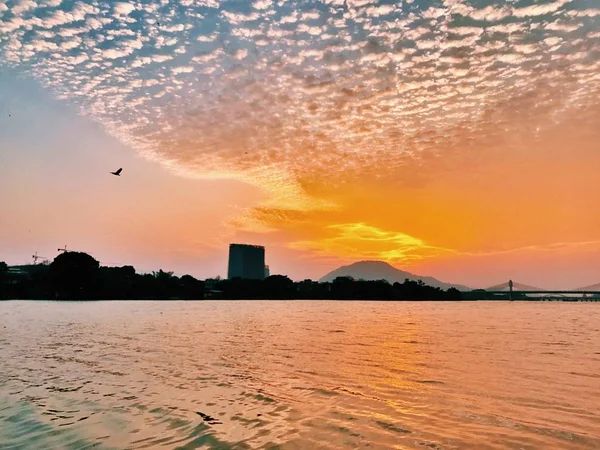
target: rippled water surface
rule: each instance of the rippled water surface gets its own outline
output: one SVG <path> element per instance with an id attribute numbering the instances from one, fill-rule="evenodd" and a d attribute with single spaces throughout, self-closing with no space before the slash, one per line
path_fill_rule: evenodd
<path id="1" fill-rule="evenodd" d="M 284 301 L 150 302 L 71 302 L 0 302 L 0 449 L 95 448 L 245 448 L 318 449 L 367 448 L 466 449 L 506 448 L 575 449 L 600 448 L 600 304 L 492 302 L 449 303 Z"/>

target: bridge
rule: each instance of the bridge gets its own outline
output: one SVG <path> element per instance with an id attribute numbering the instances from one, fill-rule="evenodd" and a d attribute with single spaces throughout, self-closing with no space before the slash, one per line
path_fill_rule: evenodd
<path id="1" fill-rule="evenodd" d="M 479 293 L 487 298 L 497 296 L 508 296 L 508 300 L 518 299 L 541 300 L 552 299 L 570 301 L 600 301 L 600 285 L 596 285 L 570 290 L 546 290 L 514 282 L 510 279 L 508 282 L 485 289 L 469 291 L 473 294 Z M 527 297 L 532 294 L 536 297 Z"/>

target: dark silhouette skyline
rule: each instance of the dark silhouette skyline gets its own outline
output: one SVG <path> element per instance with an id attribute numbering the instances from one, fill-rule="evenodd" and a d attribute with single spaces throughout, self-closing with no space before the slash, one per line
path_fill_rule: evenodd
<path id="1" fill-rule="evenodd" d="M 139 275 L 133 266 L 109 267 L 102 266 L 95 258 L 85 252 L 63 251 L 50 264 L 46 263 L 11 267 L 0 261 L 0 299 L 79 300 L 150 300 L 257 299 L 374 300 L 415 300 L 419 301 L 438 300 L 530 300 L 535 301 L 549 298 L 575 301 L 579 298 L 564 294 L 579 294 L 578 290 L 570 291 L 505 291 L 478 289 L 463 292 L 453 287 L 446 290 L 426 284 L 423 280 L 406 280 L 392 283 L 386 280 L 364 280 L 351 277 L 339 276 L 330 281 L 322 282 L 306 279 L 297 283 L 284 275 L 272 275 L 262 279 L 234 277 L 227 279 L 218 278 L 199 280 L 189 275 L 177 276 L 171 272 L 160 270 Z M 600 292 L 587 290 L 586 300 L 599 300 Z"/>
<path id="2" fill-rule="evenodd" d="M 60 254 L 49 264 L 21 266 L 22 270 L 12 271 L 6 263 L 0 261 L 0 299 L 113 300 L 135 300 L 148 299 L 163 300 L 176 299 L 201 300 L 205 298 L 232 299 L 315 299 L 358 300 L 462 300 L 462 295 L 457 289 L 451 288 L 446 291 L 427 285 L 421 280 L 390 283 L 384 280 L 373 281 L 357 280 L 347 277 L 339 277 L 330 282 L 322 283 L 307 279 L 297 283 L 283 275 L 272 275 L 262 279 L 239 278 L 198 280 L 190 275 L 176 276 L 172 273 L 161 270 L 147 274 L 138 274 L 133 266 L 105 267 L 89 254 L 81 252 L 65 251 Z"/>

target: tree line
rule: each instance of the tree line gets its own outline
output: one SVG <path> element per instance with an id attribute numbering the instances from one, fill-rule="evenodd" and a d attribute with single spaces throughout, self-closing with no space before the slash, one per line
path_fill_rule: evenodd
<path id="1" fill-rule="evenodd" d="M 284 275 L 273 275 L 263 280 L 235 279 L 219 280 L 208 294 L 227 299 L 323 299 L 346 300 L 462 300 L 461 292 L 454 288 L 444 290 L 424 284 L 421 280 L 417 281 L 406 280 L 402 283 L 397 282 L 392 284 L 384 280 L 371 281 L 363 280 L 355 280 L 350 277 L 338 277 L 331 282 L 317 282 L 309 279 L 299 282 L 294 282 Z"/>
<path id="2" fill-rule="evenodd" d="M 0 262 L 0 299 L 119 300 L 149 299 L 164 300 L 172 299 L 197 300 L 206 298 L 229 299 L 327 299 L 350 300 L 462 300 L 461 292 L 453 288 L 444 290 L 426 285 L 420 280 L 391 284 L 384 280 L 376 281 L 355 280 L 348 277 L 338 277 L 332 282 L 321 283 L 310 280 L 295 282 L 283 275 L 273 275 L 262 280 L 240 279 L 211 279 L 203 281 L 188 275 L 178 277 L 171 272 L 159 271 L 146 274 L 138 274 L 133 266 L 103 267 L 91 255 L 80 252 L 63 252 L 48 265 L 41 264 L 28 267 L 26 274 L 12 274 L 5 262 Z"/>

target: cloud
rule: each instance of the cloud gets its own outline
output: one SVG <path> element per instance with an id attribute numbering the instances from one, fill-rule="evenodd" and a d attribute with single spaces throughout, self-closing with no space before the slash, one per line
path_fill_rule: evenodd
<path id="1" fill-rule="evenodd" d="M 185 26 L 182 24 L 175 24 L 173 25 L 167 26 L 163 26 L 162 25 L 161 30 L 164 31 L 171 33 L 180 32 L 185 30 Z"/>
<path id="2" fill-rule="evenodd" d="M 82 54 L 74 57 L 72 57 L 67 60 L 69 64 L 77 65 L 81 64 L 86 61 L 90 59 L 89 58 L 87 54 Z"/>
<path id="3" fill-rule="evenodd" d="M 376 3 L 376 0 L 346 0 L 346 2 L 349 8 L 358 8 L 371 4 Z"/>
<path id="4" fill-rule="evenodd" d="M 134 5 L 130 3 L 120 2 L 116 2 L 113 7 L 114 12 L 118 16 L 126 16 L 130 14 L 135 10 L 135 6 Z"/>
<path id="5" fill-rule="evenodd" d="M 80 39 L 71 39 L 73 40 L 68 40 L 61 43 L 59 47 L 64 50 L 70 50 L 78 47 L 82 44 Z"/>
<path id="6" fill-rule="evenodd" d="M 393 262 L 410 263 L 436 255 L 448 253 L 456 253 L 452 250 L 444 249 L 429 245 L 420 239 L 400 232 L 390 232 L 361 222 L 330 225 L 326 226 L 324 230 L 326 237 L 309 241 L 298 241 L 290 243 L 290 248 L 314 252 L 316 255 L 325 256 L 335 255 L 341 258 L 355 259 L 373 259 Z"/>
<path id="7" fill-rule="evenodd" d="M 192 66 L 182 66 L 180 67 L 174 67 L 171 69 L 174 75 L 175 74 L 190 73 L 194 71 L 194 67 Z"/>
<path id="8" fill-rule="evenodd" d="M 366 8 L 365 13 L 366 11 L 366 14 L 372 17 L 378 17 L 385 16 L 392 13 L 396 10 L 397 7 L 393 5 L 382 5 L 375 7 L 376 6 Z"/>
<path id="9" fill-rule="evenodd" d="M 248 55 L 248 50 L 246 49 L 239 49 L 235 51 L 233 55 L 234 57 L 235 58 L 239 60 L 245 59 Z"/>
<path id="10" fill-rule="evenodd" d="M 561 8 L 570 1 L 568 0 L 559 0 L 555 2 L 549 3 L 536 4 L 520 8 L 514 9 L 513 11 L 513 15 L 520 18 L 526 17 L 539 16 L 550 14 L 555 12 Z"/>
<path id="11" fill-rule="evenodd" d="M 461 0 L 451 1 L 446 0 L 444 3 L 448 7 L 451 14 L 461 15 L 479 21 L 484 21 L 493 22 L 502 20 L 511 15 L 511 9 L 503 5 L 501 1 L 499 6 L 489 5 L 485 8 L 479 9 L 474 8 Z"/>
<path id="12" fill-rule="evenodd" d="M 32 9 L 38 8 L 36 7 L 38 6 L 35 0 L 16 0 L 16 2 L 12 8 L 11 12 L 16 15 L 19 15 Z"/>
<path id="13" fill-rule="evenodd" d="M 124 40 L 117 43 L 116 47 L 103 50 L 95 50 L 100 54 L 107 59 L 113 59 L 122 58 L 130 55 L 134 53 L 138 49 L 142 48 L 143 44 L 138 38 L 133 40 Z"/>
<path id="14" fill-rule="evenodd" d="M 57 50 L 59 48 L 58 45 L 53 42 L 41 40 L 36 40 L 38 41 L 34 41 L 29 44 L 35 51 L 40 52 L 48 52 Z"/>
<path id="15" fill-rule="evenodd" d="M 160 55 L 153 55 L 151 58 L 153 62 L 157 62 L 160 63 L 168 61 L 174 58 L 170 55 L 158 54 Z"/>
<path id="16" fill-rule="evenodd" d="M 195 3 L 199 6 L 211 8 L 218 8 L 219 6 L 219 2 L 215 0 L 195 0 Z"/>
<path id="17" fill-rule="evenodd" d="M 589 17 L 591 18 L 600 16 L 600 9 L 588 9 L 586 10 L 578 10 L 580 11 L 573 10 L 569 11 L 568 14 L 569 16 L 582 18 L 583 17 Z"/>
<path id="18" fill-rule="evenodd" d="M 258 0 L 253 3 L 253 7 L 256 9 L 261 10 L 265 10 L 271 7 L 273 3 L 272 0 Z"/>
<path id="19" fill-rule="evenodd" d="M 222 11 L 222 15 L 227 19 L 229 23 L 233 25 L 237 25 L 241 24 L 245 22 L 249 22 L 258 20 L 261 16 L 257 13 L 251 13 L 247 14 L 241 13 L 234 13 L 226 11 Z"/>
<path id="20" fill-rule="evenodd" d="M 500 146 L 509 152 L 524 128 L 536 129 L 539 124 L 558 124 L 584 113 L 597 102 L 599 26 L 597 10 L 562 1 L 509 3 L 500 1 L 481 3 L 451 0 L 424 7 L 417 3 L 366 0 L 296 1 L 256 1 L 242 7 L 210 0 L 144 3 L 83 0 L 72 2 L 3 2 L 0 24 L 0 63 L 34 75 L 41 84 L 105 127 L 109 132 L 144 155 L 185 176 L 234 178 L 262 187 L 272 200 L 268 210 L 302 211 L 326 209 L 337 203 L 329 198 L 331 185 L 359 179 L 391 178 L 406 167 L 444 159 L 450 154 Z M 521 121 L 510 120 L 510 111 L 521 111 Z M 551 86 L 545 95 L 539 86 Z"/>
<path id="21" fill-rule="evenodd" d="M 461 252 L 457 254 L 468 256 L 496 256 L 506 254 L 534 252 L 553 252 L 559 250 L 571 250 L 586 247 L 592 249 L 598 249 L 600 246 L 600 240 L 594 240 L 592 241 L 557 242 L 541 244 L 537 244 L 511 248 L 498 250 L 475 252 Z"/>
<path id="22" fill-rule="evenodd" d="M 578 30 L 581 26 L 581 24 L 572 24 L 560 22 L 552 22 L 545 26 L 545 30 L 559 31 L 563 32 L 568 33 Z"/>
<path id="23" fill-rule="evenodd" d="M 63 37 L 72 37 L 78 35 L 83 34 L 88 32 L 88 29 L 83 27 L 79 27 L 77 28 L 64 28 L 58 31 L 57 34 Z"/>
<path id="24" fill-rule="evenodd" d="M 196 56 L 192 58 L 192 61 L 198 63 L 208 63 L 218 58 L 224 54 L 220 49 L 213 52 L 202 55 Z"/>

